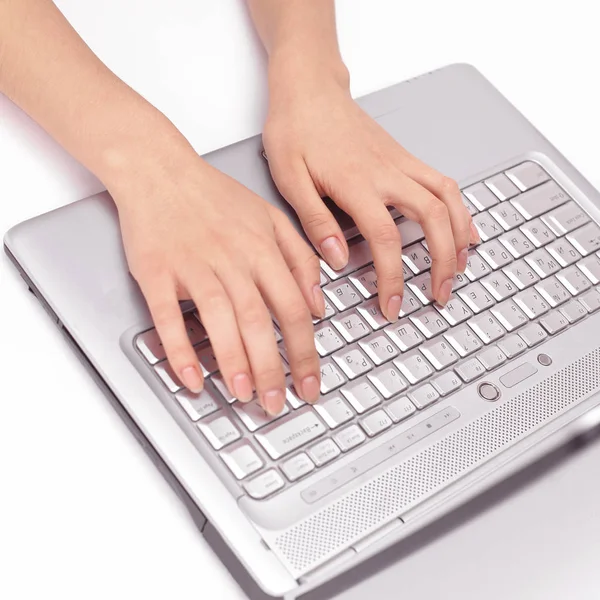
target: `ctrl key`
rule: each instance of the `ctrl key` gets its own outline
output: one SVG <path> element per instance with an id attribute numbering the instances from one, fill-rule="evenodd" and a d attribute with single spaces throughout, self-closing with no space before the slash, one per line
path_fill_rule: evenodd
<path id="1" fill-rule="evenodd" d="M 249 481 L 244 484 L 244 487 L 249 495 L 253 498 L 259 500 L 263 499 L 284 487 L 284 481 L 280 474 L 276 470 L 271 469 Z"/>

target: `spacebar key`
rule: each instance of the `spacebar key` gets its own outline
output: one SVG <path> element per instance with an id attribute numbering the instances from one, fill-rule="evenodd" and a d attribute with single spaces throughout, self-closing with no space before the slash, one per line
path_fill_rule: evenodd
<path id="1" fill-rule="evenodd" d="M 309 408 L 303 412 L 295 412 L 291 418 L 283 418 L 261 429 L 259 433 L 254 434 L 256 438 L 273 459 L 277 459 L 291 452 L 324 434 L 327 428 L 312 409 Z"/>
<path id="2" fill-rule="evenodd" d="M 351 463 L 302 491 L 301 496 L 308 503 L 315 502 L 357 477 L 369 471 L 381 463 L 404 450 L 459 418 L 460 414 L 458 410 L 450 406 L 438 412 L 370 451 Z"/>

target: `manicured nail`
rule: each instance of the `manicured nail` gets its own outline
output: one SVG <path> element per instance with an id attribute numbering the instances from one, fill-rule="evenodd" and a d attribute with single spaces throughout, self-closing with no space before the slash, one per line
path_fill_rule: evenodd
<path id="1" fill-rule="evenodd" d="M 337 237 L 333 236 L 323 241 L 320 247 L 321 252 L 326 261 L 333 270 L 340 270 L 346 266 L 348 260 L 346 251 Z"/>
<path id="2" fill-rule="evenodd" d="M 276 390 L 271 390 L 263 394 L 262 399 L 262 403 L 264 408 L 270 415 L 275 416 L 279 415 L 282 411 L 284 407 L 285 400 L 285 396 L 283 390 L 279 389 L 274 389 Z"/>
<path id="3" fill-rule="evenodd" d="M 441 306 L 445 306 L 449 299 L 452 292 L 453 282 L 452 278 L 443 282 L 440 287 L 439 294 L 438 302 Z"/>
<path id="4" fill-rule="evenodd" d="M 239 400 L 243 402 L 248 402 L 252 399 L 253 395 L 253 391 L 252 386 L 250 379 L 248 375 L 244 373 L 241 373 L 234 376 L 232 380 L 232 384 L 234 396 Z"/>
<path id="5" fill-rule="evenodd" d="M 470 229 L 470 244 L 473 245 L 481 243 L 481 239 L 478 231 L 474 223 L 471 220 Z"/>
<path id="6" fill-rule="evenodd" d="M 314 376 L 311 375 L 304 378 L 301 383 L 302 394 L 303 400 L 307 402 L 312 403 L 316 402 L 319 398 L 320 394 L 320 385 L 318 379 Z"/>
<path id="7" fill-rule="evenodd" d="M 395 295 L 390 298 L 388 302 L 387 313 L 387 318 L 390 322 L 394 322 L 398 320 L 402 304 L 402 297 L 398 295 Z"/>
<path id="8" fill-rule="evenodd" d="M 325 307 L 325 301 L 323 292 L 320 286 L 318 284 L 313 287 L 313 294 L 315 306 L 316 311 L 317 311 L 316 315 L 320 318 L 324 318 L 326 310 Z"/>
<path id="9" fill-rule="evenodd" d="M 466 268 L 468 257 L 468 251 L 465 247 L 465 249 L 461 250 L 458 255 L 457 258 L 457 269 L 459 273 L 464 273 L 464 272 Z"/>
<path id="10" fill-rule="evenodd" d="M 195 393 L 200 393 L 203 389 L 203 380 L 199 371 L 198 367 L 194 366 L 189 366 L 182 369 L 180 377 L 183 384 L 191 391 Z"/>

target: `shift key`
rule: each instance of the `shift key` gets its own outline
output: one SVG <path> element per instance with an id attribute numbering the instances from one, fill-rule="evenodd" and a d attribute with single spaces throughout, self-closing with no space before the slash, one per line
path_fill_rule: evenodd
<path id="1" fill-rule="evenodd" d="M 294 412 L 289 418 L 285 417 L 261 429 L 254 435 L 259 442 L 273 459 L 277 459 L 292 452 L 307 443 L 321 436 L 328 430 L 312 409 L 308 407 L 303 411 Z"/>

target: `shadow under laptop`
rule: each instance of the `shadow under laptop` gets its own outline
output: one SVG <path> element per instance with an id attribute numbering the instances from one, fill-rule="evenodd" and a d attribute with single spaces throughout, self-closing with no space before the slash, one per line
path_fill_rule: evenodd
<path id="1" fill-rule="evenodd" d="M 580 436 L 574 438 L 566 444 L 526 467 L 452 511 L 445 516 L 351 570 L 329 581 L 318 588 L 299 597 L 302 600 L 333 600 L 345 591 L 373 576 L 415 552 L 420 550 L 469 521 L 483 514 L 516 493 L 522 491 L 567 462 L 583 449 L 592 444 L 600 443 L 600 426 Z M 202 532 L 208 542 L 250 600 L 272 600 L 256 584 L 209 522 Z"/>

